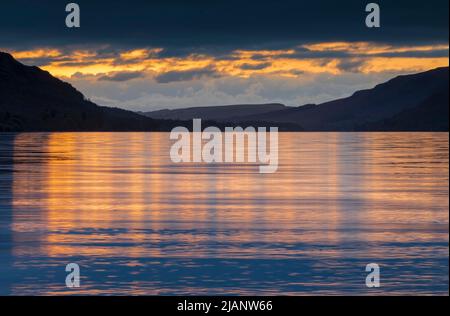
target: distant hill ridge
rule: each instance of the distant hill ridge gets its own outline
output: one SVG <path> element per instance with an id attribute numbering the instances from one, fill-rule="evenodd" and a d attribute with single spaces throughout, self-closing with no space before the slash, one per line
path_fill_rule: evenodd
<path id="1" fill-rule="evenodd" d="M 245 108 L 245 111 L 240 111 L 239 106 L 232 106 L 212 107 L 208 110 L 198 107 L 182 109 L 148 112 L 144 115 L 155 118 L 179 118 L 188 119 L 196 117 L 201 118 L 215 118 L 219 120 L 235 122 L 250 121 L 262 121 L 278 123 L 294 123 L 310 131 L 347 131 L 370 130 L 448 130 L 448 116 L 444 119 L 441 117 L 442 113 L 448 112 L 448 101 L 449 67 L 443 67 L 420 73 L 398 76 L 373 88 L 359 91 L 348 97 L 323 103 L 318 105 L 310 104 L 298 107 L 287 107 L 277 103 L 275 110 L 271 110 L 272 105 L 255 105 Z M 419 112 L 408 112 L 422 104 L 421 115 L 427 116 L 427 123 L 423 122 L 419 123 L 420 117 L 413 117 L 413 113 L 419 116 Z M 427 107 L 425 101 L 434 96 L 441 96 L 436 97 L 432 107 Z M 397 123 L 395 127 L 387 124 L 388 120 L 395 117 Z M 409 113 L 407 117 L 417 123 L 406 122 L 406 118 L 401 120 L 399 116 L 405 115 Z"/>
<path id="2" fill-rule="evenodd" d="M 211 106 L 195 107 L 175 109 L 166 109 L 148 112 L 139 112 L 145 115 L 157 119 L 170 119 L 191 120 L 199 117 L 206 120 L 228 121 L 232 121 L 241 117 L 246 116 L 262 114 L 280 110 L 284 110 L 288 108 L 287 106 L 277 103 L 271 103 L 269 104 L 241 104 L 231 105 Z"/>
<path id="3" fill-rule="evenodd" d="M 192 121 L 188 120 L 160 119 L 154 119 L 131 111 L 115 108 L 99 106 L 88 100 L 77 90 L 69 84 L 54 77 L 49 73 L 33 66 L 26 66 L 17 61 L 9 54 L 0 52 L 0 131 L 20 132 L 25 131 L 156 131 L 170 131 L 173 127 L 182 126 L 192 129 Z M 277 123 L 281 131 L 298 131 L 303 129 L 295 123 Z M 216 126 L 222 129 L 228 126 L 233 126 L 233 122 L 220 122 L 208 120 L 204 124 Z M 270 126 L 271 123 L 259 121 L 255 122 L 250 121 L 242 123 L 247 125 Z M 272 105 L 271 110 L 278 108 L 283 105 Z"/>
<path id="4" fill-rule="evenodd" d="M 171 110 L 163 110 L 144 113 L 137 113 L 117 108 L 99 106 L 86 99 L 83 94 L 67 83 L 36 67 L 24 65 L 17 61 L 9 54 L 0 52 L 0 131 L 166 131 L 175 126 L 191 126 L 191 118 L 201 118 L 211 125 L 217 124 L 219 127 L 240 125 L 279 126 L 280 130 L 293 131 L 377 131 L 381 130 L 390 131 L 448 131 L 449 92 L 448 94 L 449 72 L 448 66 L 416 74 L 399 76 L 370 89 L 355 92 L 352 96 L 316 105 L 312 104 L 298 107 L 288 107 L 278 103 L 199 107 Z"/>

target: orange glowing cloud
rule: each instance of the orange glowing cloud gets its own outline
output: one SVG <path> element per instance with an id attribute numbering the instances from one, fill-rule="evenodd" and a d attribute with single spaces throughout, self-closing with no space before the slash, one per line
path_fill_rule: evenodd
<path id="1" fill-rule="evenodd" d="M 65 56 L 59 49 L 43 48 L 26 51 L 13 51 L 12 53 L 16 58 L 26 60 L 30 63 L 35 59 L 46 57 L 51 60 L 41 67 L 58 77 L 70 77 L 76 74 L 90 75 L 94 76 L 122 72 L 146 72 L 150 76 L 155 76 L 169 72 L 181 72 L 205 68 L 213 69 L 222 76 L 227 76 L 245 78 L 255 75 L 294 77 L 305 73 L 339 75 L 349 70 L 341 66 L 346 62 L 352 62 L 356 65 L 351 71 L 367 74 L 373 72 L 396 71 L 400 72 L 415 71 L 421 71 L 442 66 L 449 66 L 448 57 L 430 54 L 417 57 L 413 54 L 432 52 L 448 52 L 449 46 L 444 44 L 415 46 L 396 46 L 364 42 L 326 42 L 307 44 L 284 50 L 238 50 L 231 52 L 227 57 L 233 58 L 222 58 L 211 55 L 191 55 L 180 57 L 164 57 L 158 55 L 164 50 L 160 48 L 142 48 L 124 51 L 112 56 L 99 54 L 95 49 L 87 50 L 74 50 Z"/>

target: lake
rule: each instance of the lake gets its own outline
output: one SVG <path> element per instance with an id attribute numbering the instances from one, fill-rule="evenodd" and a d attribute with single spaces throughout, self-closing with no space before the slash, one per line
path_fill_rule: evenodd
<path id="1" fill-rule="evenodd" d="M 168 133 L 32 133 L 14 134 L 2 133 L 0 140 L 0 294 L 25 295 L 81 294 L 190 295 L 236 294 L 241 295 L 325 295 L 426 294 L 449 295 L 449 162 L 448 133 L 279 133 L 279 170 L 272 174 L 259 174 L 258 165 L 245 163 L 236 164 L 172 163 L 169 157 L 170 142 Z M 80 288 L 66 288 L 66 267 L 71 262 L 80 266 L 81 284 Z M 366 266 L 371 262 L 380 266 L 380 288 L 366 288 Z"/>

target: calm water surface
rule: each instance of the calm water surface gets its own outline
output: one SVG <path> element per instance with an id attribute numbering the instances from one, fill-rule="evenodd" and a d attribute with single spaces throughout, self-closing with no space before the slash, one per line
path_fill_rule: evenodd
<path id="1" fill-rule="evenodd" d="M 168 133 L 30 133 L 26 134 L 0 134 L 0 294 L 147 294 L 253 294 L 257 295 L 350 294 L 356 295 L 389 294 L 448 294 L 449 242 L 449 170 L 448 133 L 281 133 L 279 144 L 279 168 L 276 174 L 259 174 L 257 165 L 172 164 L 169 158 L 170 141 Z M 71 261 L 81 266 L 81 287 L 76 289 L 65 288 L 65 266 Z M 381 266 L 381 287 L 377 289 L 365 287 L 365 265 L 374 262 Z"/>

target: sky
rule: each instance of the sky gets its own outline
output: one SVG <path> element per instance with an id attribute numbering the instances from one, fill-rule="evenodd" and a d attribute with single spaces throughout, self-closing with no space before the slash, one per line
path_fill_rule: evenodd
<path id="1" fill-rule="evenodd" d="M 366 16 L 365 7 L 370 1 L 352 0 L 340 1 L 236 0 L 124 1 L 74 0 L 81 8 L 81 28 L 69 28 L 65 25 L 67 1 L 33 0 L 18 0 L 0 4 L 0 51 L 6 51 L 25 64 L 38 66 L 55 76 L 70 83 L 97 104 L 142 111 L 195 106 L 275 102 L 293 106 L 322 102 L 351 95 L 354 91 L 372 87 L 397 75 L 422 71 L 449 65 L 448 0 L 408 1 L 377 1 L 381 10 L 381 28 L 368 28 L 365 23 Z"/>

